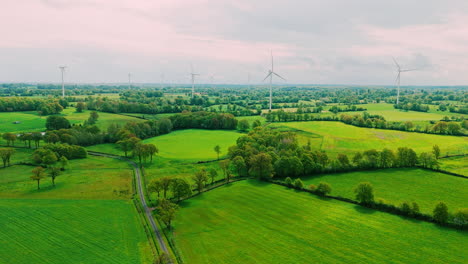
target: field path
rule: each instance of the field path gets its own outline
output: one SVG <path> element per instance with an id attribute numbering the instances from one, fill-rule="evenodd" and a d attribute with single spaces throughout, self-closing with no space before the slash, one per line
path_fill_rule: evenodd
<path id="1" fill-rule="evenodd" d="M 123 157 L 110 154 L 102 153 L 98 152 L 88 151 L 88 154 L 96 156 L 100 156 L 112 158 L 122 160 L 128 163 L 133 167 L 135 174 L 137 185 L 137 191 L 147 218 L 152 227 L 153 231 L 157 238 L 160 247 L 167 255 L 171 255 L 166 245 L 159 229 L 155 222 L 153 216 L 152 218 L 151 210 L 148 206 L 144 194 L 142 181 L 141 176 L 141 171 L 138 165 L 133 161 Z"/>

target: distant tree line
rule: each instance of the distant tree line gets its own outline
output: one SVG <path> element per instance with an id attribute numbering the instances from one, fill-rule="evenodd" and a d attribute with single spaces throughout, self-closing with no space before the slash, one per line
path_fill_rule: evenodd
<path id="1" fill-rule="evenodd" d="M 61 99 L 48 99 L 50 98 L 43 99 L 39 98 L 17 97 L 0 97 L 0 112 L 5 112 L 28 111 L 37 111 L 41 115 L 48 115 L 57 114 L 61 112 L 68 106 L 68 101 Z"/>

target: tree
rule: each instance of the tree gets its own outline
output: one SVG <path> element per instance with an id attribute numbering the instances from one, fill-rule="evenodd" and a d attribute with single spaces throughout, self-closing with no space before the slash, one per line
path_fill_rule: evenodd
<path id="1" fill-rule="evenodd" d="M 51 177 L 54 188 L 55 186 L 55 181 L 56 177 L 58 177 L 60 175 L 61 171 L 59 167 L 50 167 L 48 173 L 49 177 Z"/>
<path id="2" fill-rule="evenodd" d="M 158 214 L 162 222 L 165 224 L 168 229 L 171 229 L 171 223 L 175 217 L 176 213 L 179 208 L 179 206 L 178 205 L 173 203 L 166 199 L 160 199 L 156 208 L 158 212 Z"/>
<path id="3" fill-rule="evenodd" d="M 90 114 L 90 115 L 87 121 L 87 125 L 94 125 L 97 121 L 99 117 L 98 113 L 96 111 L 92 111 Z"/>
<path id="4" fill-rule="evenodd" d="M 213 184 L 214 180 L 218 175 L 217 171 L 215 170 L 217 169 L 211 168 L 210 167 L 209 175 L 211 179 L 211 184 Z"/>
<path id="5" fill-rule="evenodd" d="M 3 167 L 7 167 L 5 166 L 10 165 L 10 162 L 11 158 L 15 152 L 15 149 L 11 148 L 0 148 L 0 158 L 2 159 L 3 163 Z"/>
<path id="6" fill-rule="evenodd" d="M 39 167 L 34 168 L 32 171 L 33 174 L 30 178 L 33 180 L 37 181 L 37 188 L 39 191 L 40 187 L 40 180 L 45 178 L 45 170 L 44 168 L 39 166 Z"/>
<path id="7" fill-rule="evenodd" d="M 419 205 L 415 202 L 413 202 L 412 205 L 412 213 L 414 214 L 418 214 L 420 211 Z"/>
<path id="8" fill-rule="evenodd" d="M 55 164 L 53 163 L 57 162 L 57 156 L 55 152 L 49 149 L 41 148 L 40 149 L 36 149 L 33 153 L 32 158 L 35 163 L 46 166 L 48 165 Z"/>
<path id="9" fill-rule="evenodd" d="M 433 211 L 433 218 L 436 222 L 441 223 L 446 223 L 448 220 L 449 215 L 448 213 L 448 209 L 447 205 L 443 202 L 439 202 L 435 207 Z"/>
<path id="10" fill-rule="evenodd" d="M 158 196 L 158 198 L 160 197 L 160 193 L 163 189 L 162 182 L 160 179 L 154 179 L 150 181 L 147 188 L 148 190 L 148 192 L 152 193 L 156 192 Z"/>
<path id="11" fill-rule="evenodd" d="M 205 186 L 207 181 L 208 181 L 207 171 L 204 168 L 199 171 L 198 170 L 192 178 L 195 183 L 198 193 L 202 193 L 201 192 Z"/>
<path id="12" fill-rule="evenodd" d="M 227 179 L 227 175 L 229 166 L 230 164 L 230 160 L 224 160 L 219 162 L 219 165 L 223 172 L 225 178 Z"/>
<path id="13" fill-rule="evenodd" d="M 388 168 L 393 166 L 395 162 L 395 156 L 392 150 L 385 148 L 380 152 L 379 161 L 379 166 L 382 168 Z"/>
<path id="14" fill-rule="evenodd" d="M 252 176 L 259 178 L 270 178 L 273 176 L 273 172 L 272 159 L 270 155 L 266 153 L 259 153 L 259 154 L 252 156 L 250 160 L 250 167 L 251 165 L 249 172 Z"/>
<path id="15" fill-rule="evenodd" d="M 252 123 L 252 127 L 254 130 L 254 128 L 262 126 L 261 125 L 261 121 L 257 119 Z"/>
<path id="16" fill-rule="evenodd" d="M 11 146 L 10 145 L 11 142 L 12 146 L 14 146 L 14 142 L 15 142 L 17 138 L 16 134 L 14 134 L 9 132 L 2 134 L 2 138 L 7 142 L 7 146 Z"/>
<path id="17" fill-rule="evenodd" d="M 408 202 L 404 202 L 399 206 L 400 210 L 404 213 L 403 214 L 407 215 L 411 215 L 412 213 L 412 209 L 409 203 Z"/>
<path id="18" fill-rule="evenodd" d="M 172 261 L 170 256 L 167 253 L 163 252 L 161 254 L 160 253 L 156 259 L 155 258 L 154 264 L 164 264 L 173 263 L 173 261 Z"/>
<path id="19" fill-rule="evenodd" d="M 328 183 L 324 182 L 320 182 L 316 188 L 315 191 L 321 195 L 324 196 L 330 193 L 331 193 L 332 190 L 330 185 Z"/>
<path id="20" fill-rule="evenodd" d="M 86 107 L 85 103 L 81 102 L 78 102 L 76 105 L 76 112 L 80 113 L 83 112 L 83 111 Z"/>
<path id="21" fill-rule="evenodd" d="M 425 168 L 438 169 L 439 167 L 439 163 L 434 154 L 430 153 L 426 153 L 424 152 L 420 154 L 419 158 L 419 162 L 421 166 Z"/>
<path id="22" fill-rule="evenodd" d="M 217 154 L 217 158 L 219 161 L 219 156 L 221 152 L 221 149 L 219 145 L 217 145 L 214 147 L 214 150 Z"/>
<path id="23" fill-rule="evenodd" d="M 246 165 L 243 157 L 241 156 L 237 156 L 233 158 L 231 163 L 234 168 L 239 176 L 244 176 L 246 171 Z"/>
<path id="24" fill-rule="evenodd" d="M 67 167 L 69 163 L 67 158 L 64 156 L 63 156 L 59 158 L 59 161 L 61 165 L 61 170 L 64 171 L 66 167 Z"/>
<path id="25" fill-rule="evenodd" d="M 190 196 L 192 193 L 191 187 L 190 185 L 185 179 L 181 178 L 177 178 L 173 179 L 171 184 L 173 196 L 177 198 L 177 199 L 179 202 L 181 198 L 184 197 Z"/>
<path id="26" fill-rule="evenodd" d="M 447 128 L 448 135 L 449 134 L 456 135 L 460 134 L 461 128 L 460 124 L 459 124 L 455 122 L 449 122 Z"/>
<path id="27" fill-rule="evenodd" d="M 370 204 L 374 202 L 373 186 L 369 183 L 367 182 L 363 182 L 358 184 L 354 191 L 356 195 L 356 198 L 360 203 L 365 204 Z"/>
<path id="28" fill-rule="evenodd" d="M 59 116 L 48 116 L 46 120 L 46 129 L 49 130 L 54 130 L 67 129 L 71 127 L 70 123 L 65 117 Z"/>
<path id="29" fill-rule="evenodd" d="M 159 153 L 159 149 L 153 144 L 146 144 L 147 151 L 150 156 L 150 160 L 152 163 L 153 157 L 156 153 Z"/>
<path id="30" fill-rule="evenodd" d="M 138 142 L 141 141 L 139 138 L 135 137 L 129 137 L 129 138 L 118 141 L 117 144 L 120 148 L 124 152 L 126 158 L 128 152 L 133 150 Z"/>
<path id="31" fill-rule="evenodd" d="M 238 124 L 238 128 L 240 131 L 244 131 L 244 132 L 248 130 L 250 127 L 250 125 L 248 121 L 249 120 L 243 119 L 241 120 L 240 120 Z"/>
<path id="32" fill-rule="evenodd" d="M 344 168 L 348 168 L 350 165 L 350 163 L 347 155 L 345 154 L 341 154 L 341 153 L 337 155 L 337 159 L 342 167 Z"/>
<path id="33" fill-rule="evenodd" d="M 168 177 L 162 177 L 164 178 L 160 178 L 162 188 L 163 192 L 163 197 L 166 198 L 167 196 L 166 197 L 167 192 L 169 189 L 172 183 L 172 180 Z"/>
<path id="34" fill-rule="evenodd" d="M 440 155 L 441 152 L 439 147 L 438 145 L 434 145 L 433 147 L 433 151 L 432 151 L 436 158 L 437 159 L 439 159 Z"/>
<path id="35" fill-rule="evenodd" d="M 40 144 L 40 139 L 41 141 L 43 137 L 41 133 L 39 132 L 32 132 L 31 135 L 31 137 L 35 144 L 35 148 L 39 148 Z"/>
<path id="36" fill-rule="evenodd" d="M 304 186 L 304 184 L 300 178 L 296 178 L 298 179 L 295 179 L 293 185 L 294 183 L 294 187 L 298 189 L 302 189 Z"/>

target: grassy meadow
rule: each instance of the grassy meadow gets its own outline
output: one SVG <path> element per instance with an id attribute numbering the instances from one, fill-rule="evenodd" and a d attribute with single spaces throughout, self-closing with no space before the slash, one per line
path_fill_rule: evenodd
<path id="1" fill-rule="evenodd" d="M 468 156 L 461 156 L 457 157 L 454 157 L 439 159 L 440 164 L 440 168 L 447 171 L 452 172 L 466 176 L 468 176 Z"/>
<path id="2" fill-rule="evenodd" d="M 433 224 L 408 219 L 333 200 L 322 200 L 310 194 L 294 191 L 281 186 L 253 181 L 240 182 L 221 187 L 209 192 L 183 202 L 174 224 L 175 231 L 174 238 L 184 260 L 190 263 L 331 263 L 394 263 L 396 259 L 400 263 L 464 263 L 466 259 L 465 249 L 468 245 L 468 238 L 464 232 L 439 227 Z"/>
<path id="3" fill-rule="evenodd" d="M 399 147 L 408 147 L 412 148 L 418 153 L 431 151 L 433 146 L 437 144 L 441 149 L 443 155 L 448 154 L 468 153 L 468 138 L 466 137 L 428 134 L 390 130 L 356 127 L 339 122 L 321 121 L 312 121 L 310 122 L 296 122 L 274 123 L 269 126 L 287 130 L 296 131 L 301 144 L 306 144 L 309 139 L 313 148 L 321 149 L 333 154 L 344 153 L 351 154 L 357 151 L 363 151 L 371 149 L 375 149 L 380 150 L 384 148 L 395 150 Z"/>
<path id="4" fill-rule="evenodd" d="M 0 199 L 0 242 L 0 254 L 2 263 L 28 264 L 35 263 L 150 263 L 149 257 L 151 253 L 148 243 L 147 238 L 132 202 L 120 200 L 83 200 L 43 199 Z"/>
<path id="5" fill-rule="evenodd" d="M 159 156 L 171 159 L 180 159 L 194 161 L 200 161 L 213 160 L 217 159 L 217 155 L 213 148 L 218 144 L 221 148 L 220 158 L 225 156 L 229 147 L 235 144 L 238 137 L 242 136 L 242 134 L 237 132 L 224 130 L 212 130 L 190 129 L 174 131 L 168 134 L 143 140 L 144 143 L 150 143 L 156 145 L 159 149 Z"/>
<path id="6" fill-rule="evenodd" d="M 468 179 L 452 176 L 445 174 L 419 169 L 384 169 L 382 170 L 341 173 L 320 175 L 303 178 L 304 183 L 307 187 L 311 184 L 317 185 L 321 182 L 326 182 L 330 184 L 332 188 L 331 195 L 355 199 L 354 188 L 361 182 L 370 182 L 374 188 L 374 195 L 376 199 L 380 198 L 384 199 L 387 203 L 398 205 L 405 201 L 410 202 L 417 202 L 420 207 L 421 212 L 431 214 L 437 202 L 442 201 L 446 203 L 450 211 L 455 211 L 456 209 L 468 207 L 468 203 L 466 199 L 468 194 Z"/>

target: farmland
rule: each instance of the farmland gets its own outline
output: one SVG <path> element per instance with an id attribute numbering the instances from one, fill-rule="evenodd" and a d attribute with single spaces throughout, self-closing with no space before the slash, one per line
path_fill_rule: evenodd
<path id="1" fill-rule="evenodd" d="M 347 153 L 372 149 L 381 149 L 386 148 L 395 150 L 399 147 L 408 147 L 412 148 L 417 152 L 431 151 L 433 145 L 439 144 L 442 154 L 452 154 L 467 153 L 468 139 L 463 137 L 427 134 L 397 131 L 380 129 L 364 128 L 347 125 L 340 122 L 314 121 L 312 122 L 296 122 L 274 123 L 269 126 L 280 128 L 284 130 L 291 130 L 296 131 L 299 137 L 300 143 L 305 144 L 309 139 L 313 147 L 333 153 Z"/>
<path id="2" fill-rule="evenodd" d="M 466 198 L 468 187 L 468 182 L 466 179 L 435 172 L 419 169 L 384 169 L 384 170 L 352 172 L 321 175 L 304 178 L 303 179 L 306 186 L 312 184 L 316 185 L 321 182 L 326 182 L 330 184 L 332 188 L 332 195 L 355 199 L 354 188 L 361 182 L 370 182 L 373 186 L 376 199 L 381 198 L 390 204 L 399 205 L 403 202 L 417 202 L 420 207 L 421 212 L 431 214 L 436 203 L 440 201 L 444 201 L 452 211 L 466 206 Z"/>
<path id="3" fill-rule="evenodd" d="M 2 227 L 0 231 L 0 255 L 3 263 L 107 263 L 149 263 L 148 259 L 151 253 L 146 236 L 142 228 L 136 211 L 131 201 L 114 200 L 80 200 L 18 199 L 0 199 L 0 223 Z"/>
<path id="4" fill-rule="evenodd" d="M 463 156 L 461 157 L 453 157 L 440 159 L 441 167 L 441 169 L 459 174 L 466 176 L 468 176 L 468 156 Z"/>
<path id="5" fill-rule="evenodd" d="M 182 203 L 182 208 L 175 223 L 175 240 L 184 258 L 192 263 L 368 263 L 388 263 L 397 259 L 403 263 L 463 263 L 465 259 L 464 249 L 468 244 L 467 235 L 459 231 L 437 227 L 433 224 L 415 221 L 336 201 L 323 200 L 309 194 L 296 192 L 283 187 L 250 181 L 246 181 L 225 186 Z"/>

